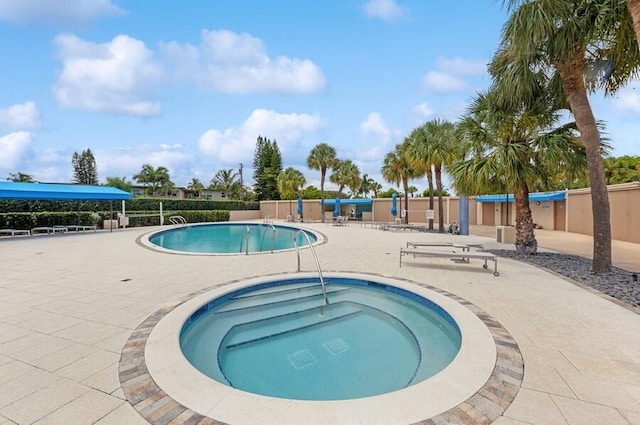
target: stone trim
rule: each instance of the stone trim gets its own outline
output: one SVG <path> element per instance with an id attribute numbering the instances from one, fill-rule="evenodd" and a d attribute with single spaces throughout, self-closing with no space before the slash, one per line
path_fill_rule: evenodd
<path id="1" fill-rule="evenodd" d="M 436 416 L 425 419 L 413 425 L 477 425 L 490 424 L 503 415 L 515 398 L 521 386 L 524 374 L 523 358 L 516 342 L 509 332 L 493 317 L 465 299 L 436 287 L 402 278 L 394 277 L 395 279 L 423 287 L 443 295 L 454 300 L 474 313 L 487 327 L 496 343 L 497 357 L 495 366 L 489 379 L 482 388 L 466 401 Z M 199 414 L 176 402 L 155 383 L 147 368 L 144 355 L 146 342 L 155 325 L 167 314 L 186 301 L 204 292 L 241 281 L 236 280 L 206 288 L 186 296 L 157 311 L 142 322 L 133 332 L 123 348 L 119 365 L 119 379 L 127 401 L 148 422 L 155 425 L 230 425 Z M 372 276 L 387 277 L 379 274 L 371 274 Z M 254 277 L 269 277 L 266 275 Z"/>

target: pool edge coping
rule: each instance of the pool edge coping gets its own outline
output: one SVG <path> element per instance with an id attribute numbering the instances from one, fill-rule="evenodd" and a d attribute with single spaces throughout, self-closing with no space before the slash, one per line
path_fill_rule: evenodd
<path id="1" fill-rule="evenodd" d="M 366 276 L 396 280 L 430 290 L 451 299 L 466 308 L 486 326 L 496 346 L 496 362 L 486 383 L 467 400 L 448 410 L 435 416 L 413 423 L 423 425 L 473 423 L 478 424 L 489 424 L 501 416 L 511 404 L 521 387 L 524 374 L 524 367 L 522 355 L 516 342 L 509 332 L 492 316 L 470 302 L 452 293 L 430 285 L 403 278 L 371 273 L 359 273 Z M 151 375 L 146 365 L 145 352 L 147 341 L 157 323 L 172 311 L 186 302 L 207 292 L 252 279 L 275 277 L 283 273 L 270 274 L 234 280 L 202 289 L 172 302 L 155 312 L 134 330 L 123 348 L 119 365 L 119 377 L 122 389 L 129 404 L 146 420 L 152 424 L 163 423 L 190 423 L 223 425 L 225 423 L 198 413 L 181 404 L 160 388 Z M 299 275 L 295 273 L 287 273 L 292 276 Z M 354 273 L 337 271 L 334 273 Z"/>

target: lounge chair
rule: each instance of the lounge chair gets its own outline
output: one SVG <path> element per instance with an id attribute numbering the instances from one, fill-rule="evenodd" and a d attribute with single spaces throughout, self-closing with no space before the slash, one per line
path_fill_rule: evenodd
<path id="1" fill-rule="evenodd" d="M 36 227 L 31 229 L 31 234 L 40 233 L 54 234 L 57 233 L 65 233 L 67 232 L 67 228 L 62 226 L 43 226 L 41 227 Z"/>
<path id="2" fill-rule="evenodd" d="M 497 269 L 497 265 L 498 257 L 492 253 L 475 251 L 464 250 L 461 252 L 438 250 L 432 249 L 410 248 L 400 248 L 400 267 L 402 267 L 402 257 L 406 255 L 412 255 L 416 258 L 418 256 L 448 258 L 455 262 L 469 263 L 471 258 L 483 260 L 484 261 L 483 268 L 488 270 L 488 261 L 492 261 L 494 264 L 494 276 L 499 276 L 499 273 Z"/>
<path id="3" fill-rule="evenodd" d="M 0 234 L 4 234 L 11 235 L 13 238 L 17 235 L 29 235 L 31 234 L 30 230 L 18 229 L 0 229 Z"/>
<path id="4" fill-rule="evenodd" d="M 68 225 L 64 226 L 53 226 L 57 228 L 62 227 L 67 229 L 67 231 L 83 232 L 87 231 L 92 230 L 95 232 L 97 230 L 97 226 L 93 225 Z"/>

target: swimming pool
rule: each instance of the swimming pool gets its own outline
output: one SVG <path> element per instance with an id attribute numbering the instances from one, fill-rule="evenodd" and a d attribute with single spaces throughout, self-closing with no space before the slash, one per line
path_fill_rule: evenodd
<path id="1" fill-rule="evenodd" d="M 220 287 L 197 294 L 168 308 L 164 313 L 150 317 L 151 329 L 148 324 L 141 326 L 140 332 L 148 334 L 144 346 L 144 361 L 150 381 L 177 403 L 193 412 L 225 423 L 278 424 L 297 424 L 313 418 L 313 423 L 366 423 L 371 425 L 389 423 L 415 423 L 438 415 L 464 403 L 486 385 L 496 366 L 497 351 L 494 337 L 480 317 L 450 297 L 414 282 L 376 275 L 331 272 L 324 275 L 328 279 L 352 278 L 397 288 L 431 301 L 442 308 L 458 325 L 461 337 L 460 349 L 451 363 L 430 378 L 398 390 L 377 395 L 347 400 L 311 401 L 267 396 L 236 389 L 215 380 L 198 371 L 185 357 L 180 346 L 181 331 L 189 318 L 213 300 L 220 299 L 239 290 L 289 279 L 314 279 L 318 275 L 313 273 L 286 274 L 252 278 L 225 284 Z M 137 332 L 131 343 L 133 348 L 140 344 Z M 131 379 L 133 391 L 138 388 L 137 380 Z"/>
<path id="2" fill-rule="evenodd" d="M 395 287 L 369 280 L 335 277 L 326 281 L 329 304 L 325 305 L 319 279 L 308 278 L 276 280 L 236 291 L 211 301 L 199 309 L 187 321 L 181 332 L 180 345 L 185 356 L 199 371 L 221 383 L 249 392 L 276 397 L 303 400 L 340 400 L 374 396 L 401 389 L 427 379 L 445 368 L 460 350 L 461 336 L 458 326 L 448 313 L 428 299 Z"/>
<path id="3" fill-rule="evenodd" d="M 319 239 L 314 232 L 294 227 L 261 223 L 206 223 L 174 227 L 154 233 L 148 236 L 148 241 L 151 246 L 168 251 L 186 253 L 209 254 L 247 254 L 278 251 L 307 246 L 309 242 L 314 243 Z"/>

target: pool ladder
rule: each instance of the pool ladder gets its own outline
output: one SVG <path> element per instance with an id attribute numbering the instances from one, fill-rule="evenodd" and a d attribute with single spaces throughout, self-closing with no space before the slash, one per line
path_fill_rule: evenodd
<path id="1" fill-rule="evenodd" d="M 169 220 L 171 224 L 173 224 L 177 226 L 186 226 L 187 222 L 185 218 L 182 216 L 177 215 L 173 216 L 170 216 Z"/>
<path id="2" fill-rule="evenodd" d="M 250 227 L 246 224 L 246 232 L 244 240 L 243 239 L 245 250 L 245 255 L 249 254 Z M 271 245 L 270 252 L 273 253 L 276 233 L 276 229 L 274 225 L 270 224 L 272 230 Z M 264 243 L 264 239 L 268 231 L 265 231 L 262 236 L 259 247 L 261 251 Z M 243 245 L 241 241 L 240 252 L 242 252 L 242 247 Z"/>
<path id="3" fill-rule="evenodd" d="M 293 240 L 297 255 L 297 271 L 300 272 L 301 271 L 300 264 L 300 254 L 299 247 L 297 241 L 297 234 L 302 233 L 306 239 L 312 253 L 318 273 L 324 299 L 325 305 L 329 304 L 326 290 L 326 286 L 324 280 L 323 275 L 316 252 L 314 247 L 307 233 L 304 230 L 300 229 L 294 233 Z"/>

